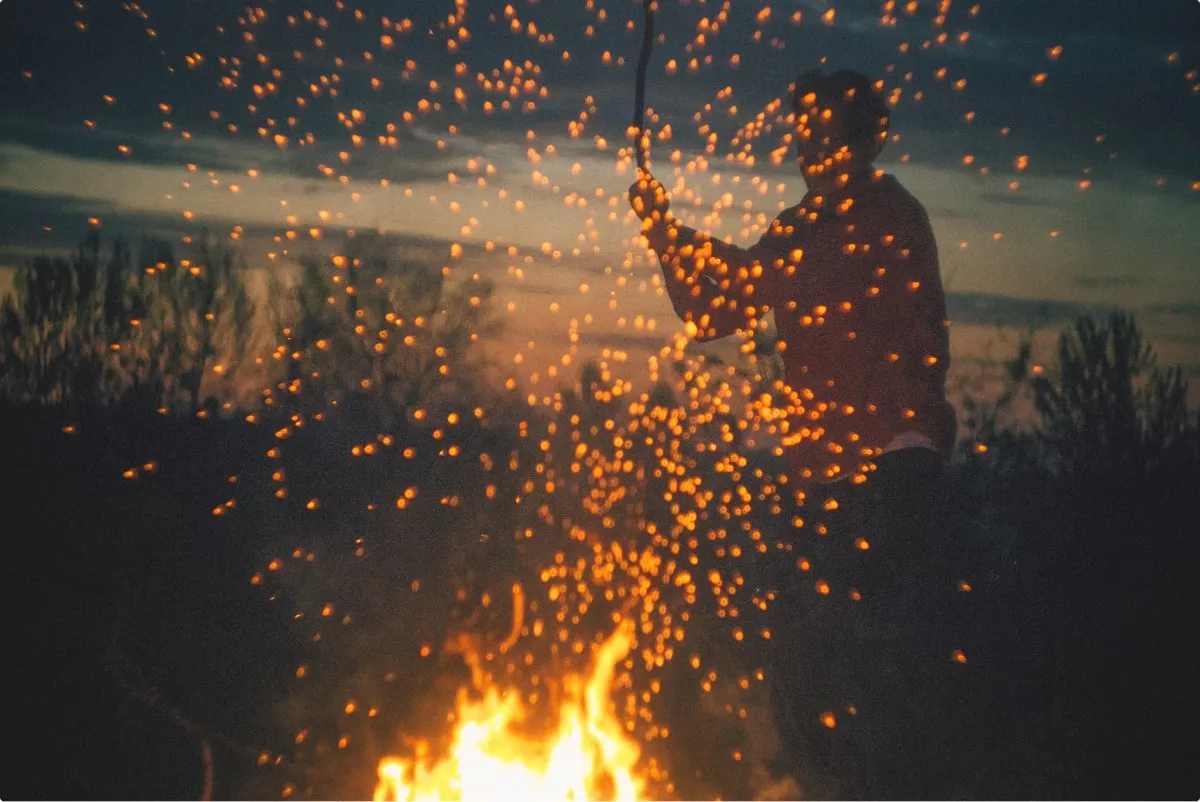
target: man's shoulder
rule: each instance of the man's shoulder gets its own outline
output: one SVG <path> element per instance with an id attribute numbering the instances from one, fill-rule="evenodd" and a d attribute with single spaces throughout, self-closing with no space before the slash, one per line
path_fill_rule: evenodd
<path id="1" fill-rule="evenodd" d="M 763 233 L 763 241 L 779 245 L 785 244 L 798 237 L 812 222 L 808 214 L 808 209 L 803 201 L 781 211 Z"/>
<path id="2" fill-rule="evenodd" d="M 923 205 L 916 196 L 891 173 L 883 173 L 875 182 L 877 196 L 880 200 L 893 208 L 903 211 L 921 218 L 927 218 L 927 213 Z"/>
<path id="3" fill-rule="evenodd" d="M 805 217 L 808 204 L 806 195 L 805 200 L 788 207 L 779 212 L 776 218 L 776 222 L 787 224 L 802 221 Z"/>
<path id="4" fill-rule="evenodd" d="M 880 172 L 853 188 L 845 195 L 826 197 L 810 192 L 800 202 L 782 210 L 765 232 L 766 238 L 777 242 L 813 232 L 817 228 L 824 228 L 820 224 L 841 220 L 850 223 L 861 223 L 876 219 L 881 223 L 894 225 L 898 223 L 907 227 L 914 225 L 924 226 L 929 218 L 922 203 L 892 173 Z"/>

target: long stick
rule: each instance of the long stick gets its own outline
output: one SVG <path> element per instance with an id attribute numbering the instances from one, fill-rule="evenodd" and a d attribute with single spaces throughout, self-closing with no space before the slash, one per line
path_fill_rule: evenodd
<path id="1" fill-rule="evenodd" d="M 656 0 L 643 0 L 644 18 L 643 39 L 636 72 L 636 88 L 633 124 L 636 130 L 637 140 L 637 158 L 639 168 L 646 169 L 649 156 L 648 147 L 644 137 L 645 95 L 646 75 L 653 47 L 655 34 L 654 27 L 654 13 Z"/>

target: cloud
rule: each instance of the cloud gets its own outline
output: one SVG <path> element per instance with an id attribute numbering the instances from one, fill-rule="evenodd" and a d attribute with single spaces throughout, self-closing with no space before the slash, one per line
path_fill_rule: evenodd
<path id="1" fill-rule="evenodd" d="M 1026 193 L 1022 194 L 988 191 L 980 194 L 980 199 L 992 203 L 1014 206 L 1033 207 L 1054 207 L 1054 202 L 1047 198 L 1040 197 Z"/>
<path id="2" fill-rule="evenodd" d="M 1145 307 L 1145 311 L 1155 314 L 1167 315 L 1180 317 L 1200 319 L 1200 302 L 1196 301 L 1180 301 L 1180 302 L 1152 304 Z"/>
<path id="3" fill-rule="evenodd" d="M 1081 288 L 1087 290 L 1104 289 L 1108 290 L 1132 287 L 1145 282 L 1145 277 L 1126 275 L 1104 275 L 1088 276 L 1084 275 L 1074 277 L 1075 283 Z"/>
<path id="4" fill-rule="evenodd" d="M 1000 35 L 1034 34 L 1082 39 L 1113 40 L 1125 43 L 1152 40 L 1168 42 L 1194 43 L 1200 33 L 1200 18 L 1185 4 L 1132 5 L 1118 0 L 1101 0 L 1084 4 L 1066 3 L 1049 5 L 1037 0 L 1008 0 L 987 6 L 977 21 L 982 29 Z"/>
<path id="5" fill-rule="evenodd" d="M 581 342 L 588 345 L 628 351 L 641 355 L 649 355 L 657 353 L 664 346 L 672 342 L 674 336 L 668 332 L 656 333 L 612 332 L 605 331 L 593 333 L 581 336 Z"/>
<path id="6" fill-rule="evenodd" d="M 1088 314 L 1100 314 L 1110 311 L 1112 307 L 1057 300 L 1020 298 L 992 293 L 949 293 L 946 299 L 948 317 L 957 324 L 1012 327 L 1017 328 L 1037 328 L 1071 323 L 1079 317 Z"/>

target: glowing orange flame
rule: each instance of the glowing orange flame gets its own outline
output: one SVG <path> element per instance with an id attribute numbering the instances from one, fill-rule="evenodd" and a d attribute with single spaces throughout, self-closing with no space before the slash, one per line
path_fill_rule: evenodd
<path id="1" fill-rule="evenodd" d="M 481 700 L 472 701 L 465 688 L 459 691 L 456 707 L 457 728 L 447 757 L 431 764 L 428 742 L 418 743 L 414 759 L 386 758 L 379 765 L 375 800 L 495 799 L 637 799 L 644 783 L 633 773 L 640 753 L 637 743 L 625 733 L 609 704 L 608 698 L 616 666 L 634 645 L 633 625 L 623 624 L 598 648 L 589 677 L 573 675 L 564 679 L 565 699 L 558 712 L 558 724 L 551 736 L 537 740 L 516 731 L 527 715 L 518 692 L 501 693 L 496 687 L 487 687 Z"/>

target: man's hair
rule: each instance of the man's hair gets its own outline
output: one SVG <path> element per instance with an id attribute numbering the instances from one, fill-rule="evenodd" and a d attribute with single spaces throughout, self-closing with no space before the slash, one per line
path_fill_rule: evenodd
<path id="1" fill-rule="evenodd" d="M 883 96 L 866 76 L 852 70 L 842 70 L 831 73 L 812 71 L 801 74 L 793 85 L 792 106 L 797 116 L 809 112 L 811 107 L 832 108 L 847 145 L 854 151 L 871 149 L 877 135 L 888 130 L 890 110 Z"/>

